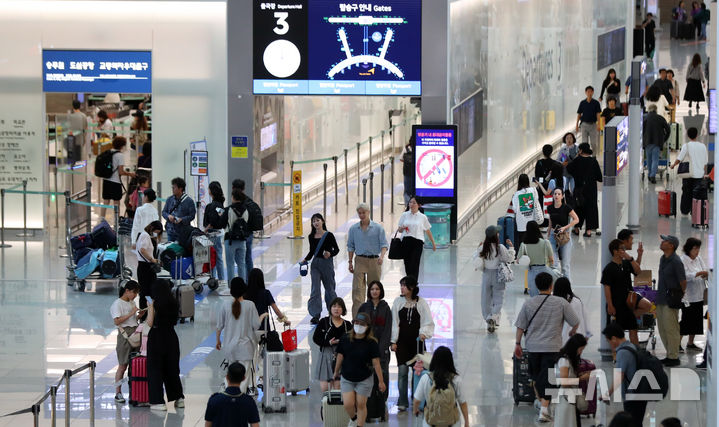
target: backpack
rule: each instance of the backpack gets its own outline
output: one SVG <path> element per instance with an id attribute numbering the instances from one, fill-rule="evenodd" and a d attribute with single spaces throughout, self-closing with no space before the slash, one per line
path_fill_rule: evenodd
<path id="1" fill-rule="evenodd" d="M 411 176 L 413 173 L 414 166 L 413 165 L 413 153 L 411 152 L 406 152 L 402 155 L 403 169 L 403 175 L 406 176 Z"/>
<path id="2" fill-rule="evenodd" d="M 101 178 L 111 178 L 115 171 L 112 166 L 114 154 L 119 152 L 112 150 L 107 150 L 98 155 L 96 159 L 95 166 L 95 176 Z"/>
<path id="3" fill-rule="evenodd" d="M 624 349 L 630 351 L 635 357 L 637 364 L 637 371 L 644 370 L 650 371 L 656 380 L 658 384 L 663 397 L 666 397 L 669 387 L 668 377 L 660 360 L 646 350 L 642 349 L 635 350 L 630 347 L 622 347 L 620 350 Z M 653 389 L 646 378 L 643 378 L 635 390 L 630 391 L 637 394 L 655 394 L 659 390 Z M 626 379 L 630 385 L 632 380 Z"/>
<path id="4" fill-rule="evenodd" d="M 250 232 L 263 230 L 264 226 L 264 220 L 263 216 L 262 211 L 258 205 L 253 200 L 248 198 L 245 202 L 244 206 L 248 213 L 248 218 L 247 225 Z"/>
<path id="5" fill-rule="evenodd" d="M 431 384 L 431 388 L 427 397 L 424 411 L 425 421 L 432 426 L 452 426 L 460 420 L 459 411 L 456 402 L 456 394 L 454 388 L 450 380 L 447 388 L 443 389 L 436 388 L 434 382 L 432 373 L 429 377 Z"/>
<path id="6" fill-rule="evenodd" d="M 228 240 L 245 240 L 252 233 L 249 229 L 248 223 L 242 218 L 242 215 L 246 209 L 239 211 L 234 207 L 230 207 L 233 211 L 237 217 L 233 223 L 228 234 Z"/>

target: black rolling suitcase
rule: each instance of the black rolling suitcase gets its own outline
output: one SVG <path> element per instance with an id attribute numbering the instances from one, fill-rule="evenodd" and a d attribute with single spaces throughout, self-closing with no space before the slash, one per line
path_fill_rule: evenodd
<path id="1" fill-rule="evenodd" d="M 386 402 L 388 395 L 388 389 L 383 393 L 378 390 L 378 379 L 375 373 L 374 376 L 374 383 L 373 388 L 367 402 L 367 421 L 372 422 L 376 421 L 383 422 L 387 421 L 386 417 L 387 411 L 386 406 Z M 383 371 L 383 375 L 386 386 L 387 385 L 389 376 L 388 372 Z"/>
<path id="2" fill-rule="evenodd" d="M 529 372 L 528 354 L 525 348 L 523 351 L 522 358 L 518 359 L 513 355 L 513 386 L 512 388 L 515 405 L 517 405 L 521 402 L 533 403 L 535 399 L 535 395 L 531 378 Z"/>
<path id="3" fill-rule="evenodd" d="M 678 38 L 681 39 L 690 39 L 688 40 L 694 39 L 694 28 L 695 28 L 693 24 L 685 23 L 680 23 L 679 26 L 679 33 Z"/>
<path id="4" fill-rule="evenodd" d="M 679 38 L 679 21 L 672 20 L 670 24 L 670 38 L 676 39 Z"/>

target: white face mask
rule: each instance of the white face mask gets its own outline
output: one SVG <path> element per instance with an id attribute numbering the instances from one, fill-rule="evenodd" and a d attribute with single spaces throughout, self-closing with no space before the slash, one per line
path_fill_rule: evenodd
<path id="1" fill-rule="evenodd" d="M 153 232 L 153 237 L 157 238 L 159 236 L 159 232 Z"/>
<path id="2" fill-rule="evenodd" d="M 354 332 L 357 334 L 363 334 L 366 332 L 367 328 L 367 326 L 361 325 L 354 325 Z"/>

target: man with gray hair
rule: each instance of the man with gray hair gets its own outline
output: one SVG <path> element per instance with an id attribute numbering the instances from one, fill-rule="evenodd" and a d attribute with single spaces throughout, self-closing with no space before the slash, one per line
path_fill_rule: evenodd
<path id="1" fill-rule="evenodd" d="M 356 210 L 360 221 L 352 225 L 348 231 L 347 242 L 349 272 L 353 273 L 352 292 L 352 313 L 354 318 L 366 297 L 366 285 L 375 280 L 380 280 L 382 263 L 388 248 L 385 230 L 381 225 L 370 220 L 370 207 L 365 203 L 360 203 Z"/>
<path id="2" fill-rule="evenodd" d="M 649 182 L 656 183 L 656 176 L 660 153 L 670 135 L 671 130 L 664 117 L 657 113 L 657 107 L 654 103 L 647 106 L 648 114 L 645 116 L 643 124 L 643 147 L 645 150 L 645 156 L 647 160 L 648 178 Z"/>
<path id="3" fill-rule="evenodd" d="M 679 308 L 683 305 L 682 301 L 687 287 L 686 275 L 684 265 L 676 251 L 679 246 L 679 241 L 677 237 L 670 235 L 660 235 L 661 240 L 660 249 L 663 253 L 659 263 L 656 303 L 656 315 L 659 334 L 666 351 L 666 358 L 661 361 L 667 367 L 679 366 L 680 362 L 678 357 L 681 341 L 679 322 Z"/>

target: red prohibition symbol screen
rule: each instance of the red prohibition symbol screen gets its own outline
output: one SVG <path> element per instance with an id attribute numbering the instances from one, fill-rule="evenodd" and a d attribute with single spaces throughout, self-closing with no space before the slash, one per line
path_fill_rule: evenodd
<path id="1" fill-rule="evenodd" d="M 417 196 L 433 198 L 454 198 L 456 181 L 456 149 L 455 145 L 456 135 L 456 127 L 447 125 L 434 127 L 414 127 L 415 145 L 415 187 Z"/>
<path id="2" fill-rule="evenodd" d="M 426 185 L 430 187 L 440 187 L 446 184 L 453 176 L 453 163 L 450 155 L 439 149 L 431 149 L 421 154 L 417 161 L 416 165 L 418 178 Z"/>

